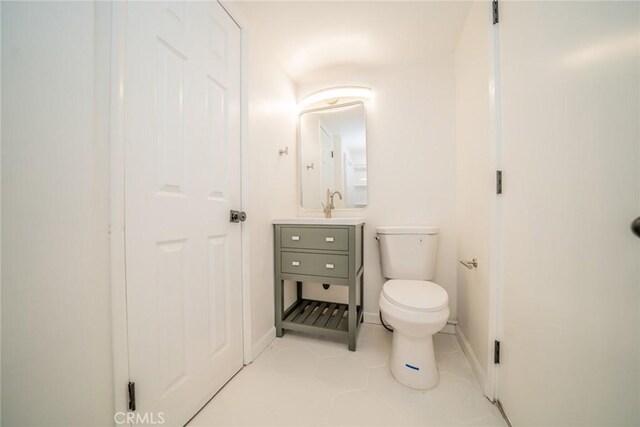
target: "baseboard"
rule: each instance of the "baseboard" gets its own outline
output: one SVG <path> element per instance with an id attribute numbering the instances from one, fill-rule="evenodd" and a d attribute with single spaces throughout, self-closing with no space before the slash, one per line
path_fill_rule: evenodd
<path id="1" fill-rule="evenodd" d="M 259 339 L 253 343 L 252 348 L 252 356 L 251 361 L 253 362 L 269 345 L 276 337 L 276 330 L 274 325 Z"/>
<path id="2" fill-rule="evenodd" d="M 496 407 L 498 408 L 502 416 L 508 427 L 513 427 L 513 425 L 507 415 L 499 399 L 496 399 L 495 402 Z"/>
<path id="3" fill-rule="evenodd" d="M 363 321 L 366 323 L 378 324 L 379 325 L 381 324 L 378 311 L 373 313 L 371 312 L 365 312 L 363 316 Z"/>
<path id="4" fill-rule="evenodd" d="M 455 325 L 455 332 L 459 342 L 463 350 L 470 362 L 472 369 L 477 380 L 482 388 L 483 392 L 486 390 L 486 374 L 480 363 L 477 358 L 470 344 L 464 335 L 459 325 Z"/>
<path id="5" fill-rule="evenodd" d="M 452 324 L 448 323 L 438 332 L 441 333 L 449 334 L 456 335 L 455 324 Z"/>

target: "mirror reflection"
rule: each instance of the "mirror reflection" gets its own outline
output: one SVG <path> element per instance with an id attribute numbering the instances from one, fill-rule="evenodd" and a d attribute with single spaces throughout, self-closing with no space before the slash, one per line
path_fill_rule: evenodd
<path id="1" fill-rule="evenodd" d="M 334 208 L 361 208 L 367 206 L 367 172 L 365 107 L 361 101 L 349 104 L 307 111 L 300 116 L 299 160 L 301 200 L 301 207 L 306 210 L 322 210 L 328 189 L 331 193 L 338 191 L 342 198 L 334 197 Z"/>

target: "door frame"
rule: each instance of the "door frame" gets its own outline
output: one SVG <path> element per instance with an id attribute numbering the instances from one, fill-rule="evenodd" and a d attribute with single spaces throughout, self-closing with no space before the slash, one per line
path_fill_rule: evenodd
<path id="1" fill-rule="evenodd" d="M 491 203 L 491 229 L 489 281 L 489 309 L 487 369 L 487 375 L 484 390 L 485 395 L 491 400 L 495 402 L 499 400 L 499 364 L 494 364 L 494 350 L 495 340 L 501 341 L 502 335 L 502 321 L 503 271 L 503 210 L 502 195 L 495 194 Z M 501 82 L 500 59 L 500 24 L 496 23 L 492 25 L 490 45 L 490 53 L 492 57 L 492 79 L 489 83 L 490 87 L 490 112 L 492 121 L 491 134 L 492 143 L 490 146 L 492 150 L 491 157 L 492 166 L 496 171 L 503 170 L 502 145 L 501 132 L 502 125 L 501 116 Z"/>
<path id="2" fill-rule="evenodd" d="M 114 412 L 127 412 L 128 401 L 127 386 L 130 379 L 127 316 L 125 226 L 125 179 L 124 86 L 126 59 L 126 25 L 127 1 L 111 1 L 110 118 L 109 128 L 110 162 L 110 222 L 109 226 L 110 246 L 110 283 L 112 330 L 112 345 L 114 393 Z M 218 1 L 220 5 L 240 29 L 241 51 L 240 105 L 241 161 L 241 203 L 240 210 L 244 210 L 248 204 L 248 118 L 247 87 L 247 46 L 246 27 Z M 252 346 L 249 249 L 250 235 L 248 227 L 241 224 L 241 252 L 242 312 L 243 344 L 243 365 L 249 364 L 253 358 Z"/>

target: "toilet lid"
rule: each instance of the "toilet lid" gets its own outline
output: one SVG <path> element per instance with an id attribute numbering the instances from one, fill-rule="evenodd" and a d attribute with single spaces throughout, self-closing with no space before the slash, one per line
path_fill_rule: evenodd
<path id="1" fill-rule="evenodd" d="M 448 303 L 448 294 L 441 286 L 429 281 L 407 280 L 389 280 L 384 284 L 382 292 L 387 299 L 394 304 L 407 309 L 419 311 L 438 311 L 447 307 Z"/>

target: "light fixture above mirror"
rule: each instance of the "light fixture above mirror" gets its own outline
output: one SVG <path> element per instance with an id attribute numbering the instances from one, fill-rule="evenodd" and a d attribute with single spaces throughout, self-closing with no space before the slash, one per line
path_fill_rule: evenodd
<path id="1" fill-rule="evenodd" d="M 373 94 L 371 88 L 359 86 L 339 86 L 325 89 L 309 94 L 298 103 L 298 111 L 302 111 L 309 107 L 322 102 L 325 102 L 329 105 L 334 105 L 338 103 L 342 97 L 352 100 L 368 100 L 372 98 Z"/>

